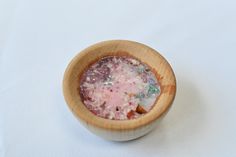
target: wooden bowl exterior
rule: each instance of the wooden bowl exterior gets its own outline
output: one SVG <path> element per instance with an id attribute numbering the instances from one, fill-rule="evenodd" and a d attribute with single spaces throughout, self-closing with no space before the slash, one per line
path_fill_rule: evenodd
<path id="1" fill-rule="evenodd" d="M 123 40 L 113 40 L 101 42 L 89 47 L 81 52 L 71 61 L 66 70 L 64 75 L 63 86 L 63 91 L 65 99 L 69 107 L 73 113 L 80 121 L 87 128 L 94 133 L 104 138 L 117 141 L 125 141 L 134 139 L 144 135 L 152 130 L 156 126 L 163 116 L 168 110 L 173 102 L 175 96 L 176 90 L 176 81 L 174 73 L 170 65 L 158 52 L 151 48 L 145 45 L 136 42 Z M 130 56 L 135 58 L 150 66 L 155 73 L 157 78 L 160 83 L 161 87 L 161 93 L 152 110 L 150 111 L 142 117 L 136 119 L 130 120 L 110 120 L 99 117 L 91 113 L 84 105 L 81 100 L 78 89 L 79 85 L 79 79 L 81 75 L 88 66 L 96 61 L 101 58 L 107 56 L 113 56 L 115 55 Z"/>

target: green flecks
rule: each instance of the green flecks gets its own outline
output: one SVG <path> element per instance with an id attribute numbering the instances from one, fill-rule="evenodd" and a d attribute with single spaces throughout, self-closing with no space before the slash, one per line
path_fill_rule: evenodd
<path id="1" fill-rule="evenodd" d="M 145 94 L 143 93 L 139 93 L 134 97 L 141 99 L 145 97 Z"/>
<path id="2" fill-rule="evenodd" d="M 143 73 L 145 70 L 146 69 L 142 66 L 139 66 L 137 69 L 138 74 L 139 73 Z"/>
<path id="3" fill-rule="evenodd" d="M 149 96 L 153 94 L 159 93 L 161 91 L 154 85 L 150 84 L 149 86 L 148 93 Z"/>

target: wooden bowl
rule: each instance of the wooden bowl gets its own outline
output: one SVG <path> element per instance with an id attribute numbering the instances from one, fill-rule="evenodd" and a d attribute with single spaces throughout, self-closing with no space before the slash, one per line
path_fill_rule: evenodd
<path id="1" fill-rule="evenodd" d="M 63 86 L 63 90 L 65 99 L 69 107 L 73 113 L 80 121 L 86 128 L 95 134 L 102 137 L 106 139 L 117 141 L 125 141 L 134 139 L 142 136 L 146 134 L 155 128 L 155 127 L 165 114 L 168 110 L 173 102 L 176 92 L 176 81 L 174 73 L 170 65 L 158 52 L 151 48 L 143 44 L 131 41 L 121 40 L 112 40 L 98 43 L 87 48 L 74 57 L 68 66 L 66 70 L 64 75 Z M 111 55 L 116 55 L 120 56 L 123 55 L 127 56 L 131 56 L 143 62 L 150 66 L 155 73 L 161 87 L 161 93 L 156 102 L 153 108 L 147 113 L 143 116 L 139 118 L 130 120 L 111 120 L 102 118 L 95 115 L 88 110 L 82 102 L 80 97 L 79 90 L 79 80 L 80 76 L 89 65 L 99 59 L 106 56 L 110 56 Z"/>

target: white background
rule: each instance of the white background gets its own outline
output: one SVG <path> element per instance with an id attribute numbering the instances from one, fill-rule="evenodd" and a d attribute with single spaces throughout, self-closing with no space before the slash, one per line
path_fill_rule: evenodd
<path id="1" fill-rule="evenodd" d="M 230 0 L 137 0 L 83 0 L 0 0 L 0 156 L 7 157 L 68 157 L 72 156 L 83 157 L 90 157 L 95 156 L 100 157 L 137 157 L 144 156 L 149 157 L 168 156 L 181 157 L 198 156 L 231 157 L 236 156 L 236 38 L 236 0 Z M 176 74 L 178 86 L 176 100 L 171 109 L 163 121 L 153 132 L 142 138 L 130 142 L 120 143 L 106 141 L 88 132 L 74 117 L 66 106 L 62 93 L 62 82 L 64 70 L 71 59 L 80 51 L 88 46 L 97 42 L 111 39 L 123 39 L 134 40 L 148 45 L 162 53 L 171 64 Z"/>

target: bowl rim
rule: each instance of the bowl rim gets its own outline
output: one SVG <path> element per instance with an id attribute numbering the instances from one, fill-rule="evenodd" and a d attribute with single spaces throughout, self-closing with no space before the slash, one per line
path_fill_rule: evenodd
<path id="1" fill-rule="evenodd" d="M 95 126 L 99 128 L 119 131 L 120 130 L 127 130 L 141 128 L 139 127 L 145 126 L 160 118 L 164 113 L 166 113 L 172 104 L 175 98 L 176 94 L 176 78 L 173 70 L 171 66 L 167 60 L 157 51 L 148 46 L 141 43 L 135 41 L 125 40 L 109 40 L 105 41 L 99 42 L 88 47 L 81 51 L 74 57 L 73 58 L 68 65 L 64 73 L 63 84 L 63 94 L 68 107 L 72 112 L 80 121 L 82 120 L 86 124 Z M 106 46 L 110 44 L 115 44 L 113 43 L 138 45 L 150 50 L 149 52 L 154 54 L 156 56 L 161 57 L 161 58 L 167 65 L 171 73 L 171 77 L 173 78 L 171 83 L 173 88 L 170 90 L 172 90 L 172 94 L 168 95 L 168 103 L 165 103 L 165 104 L 164 108 L 153 116 L 146 118 L 150 111 L 143 116 L 135 119 L 129 120 L 111 120 L 99 117 L 93 114 L 86 115 L 86 114 L 82 112 L 77 108 L 74 107 L 77 105 L 75 101 L 73 101 L 73 97 L 70 94 L 70 89 L 68 85 L 68 83 L 70 75 L 73 75 L 72 70 L 73 72 L 73 68 L 76 64 L 78 62 L 88 53 L 92 50 L 98 47 L 101 47 Z M 153 106 L 155 107 L 158 101 L 158 98 Z M 162 90 L 160 94 L 159 99 L 162 94 Z M 88 109 L 87 110 L 91 113 Z"/>

